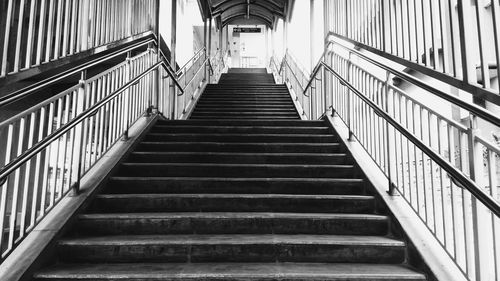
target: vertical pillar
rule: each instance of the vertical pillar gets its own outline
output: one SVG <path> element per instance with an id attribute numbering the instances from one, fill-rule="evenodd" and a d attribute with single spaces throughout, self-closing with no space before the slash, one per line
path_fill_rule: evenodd
<path id="1" fill-rule="evenodd" d="M 177 19 L 176 21 L 177 11 L 177 0 L 172 0 L 172 4 L 171 27 L 171 54 L 170 63 L 174 73 L 175 74 L 177 70 L 176 67 L 176 25 Z M 174 120 L 177 118 L 176 115 L 177 110 L 176 101 L 177 103 L 176 98 L 177 95 L 176 90 L 176 86 L 173 80 L 174 79 L 170 79 L 170 91 L 168 92 L 172 93 L 172 112 L 171 119 Z"/>
<path id="2" fill-rule="evenodd" d="M 72 188 L 72 196 L 77 196 L 80 192 L 80 182 L 83 168 L 82 163 L 82 157 L 85 152 L 84 141 L 84 136 L 83 132 L 84 128 L 83 121 L 75 126 L 73 153 L 73 167 L 76 167 L 75 172 L 75 183 Z M 82 70 L 79 82 L 79 87 L 77 95 L 76 104 L 76 109 L 75 116 L 80 115 L 84 110 L 84 106 L 86 90 L 86 84 L 87 74 L 86 70 Z M 48 123 L 52 125 L 52 122 Z M 50 161 L 47 158 L 46 161 Z"/>
<path id="3" fill-rule="evenodd" d="M 81 37 L 80 37 L 82 41 L 80 42 L 81 44 L 80 51 L 84 51 L 88 49 L 89 34 L 89 8 L 90 10 L 89 4 L 89 0 L 83 0 L 82 7 L 83 7 L 81 24 L 82 22 L 81 31 L 82 32 Z"/>
<path id="4" fill-rule="evenodd" d="M 212 29 L 212 18 L 209 18 L 209 22 L 208 37 L 208 54 L 209 64 L 210 62 L 211 51 Z M 208 79 L 208 83 L 210 83 L 211 73 L 209 73 Z"/>
<path id="5" fill-rule="evenodd" d="M 207 19 L 205 19 L 203 20 L 204 24 L 204 29 L 203 42 L 205 50 L 204 55 L 205 55 L 205 59 L 206 61 L 207 53 Z M 208 68 L 206 63 L 205 65 L 204 76 L 203 81 L 204 81 L 208 80 L 206 78 L 207 74 L 207 70 Z"/>
<path id="6" fill-rule="evenodd" d="M 315 57 L 314 50 L 315 37 L 314 22 L 314 0 L 310 0 L 310 54 L 310 67 L 311 71 L 314 69 L 315 65 L 315 60 L 314 62 Z"/>
<path id="7" fill-rule="evenodd" d="M 160 15 L 160 0 L 156 0 L 156 15 L 155 13 L 156 20 L 155 18 L 156 29 L 157 43 L 156 41 L 157 47 L 157 60 L 155 61 L 160 61 L 162 60 L 161 53 L 161 44 L 160 23 L 159 19 Z M 155 69 L 155 77 L 154 79 L 156 95 L 156 113 L 161 113 L 159 112 L 160 104 L 161 82 L 162 81 L 160 68 Z"/>
<path id="8" fill-rule="evenodd" d="M 265 44 L 266 54 L 265 61 L 265 65 L 269 65 L 268 64 L 270 60 L 269 53 L 269 41 L 268 37 L 269 33 L 268 31 L 269 29 L 266 25 L 265 32 Z"/>
<path id="9" fill-rule="evenodd" d="M 284 20 L 283 23 L 283 55 L 286 55 L 287 50 L 288 46 L 288 24 L 286 20 Z"/>
<path id="10" fill-rule="evenodd" d="M 275 47 L 276 49 L 275 40 L 275 30 L 273 29 L 271 29 L 271 56 L 275 57 L 276 59 L 275 54 Z"/>
<path id="11" fill-rule="evenodd" d="M 222 56 L 223 52 L 222 49 L 223 47 L 223 42 L 222 44 L 223 38 L 223 28 L 222 26 L 219 30 L 219 51 Z"/>

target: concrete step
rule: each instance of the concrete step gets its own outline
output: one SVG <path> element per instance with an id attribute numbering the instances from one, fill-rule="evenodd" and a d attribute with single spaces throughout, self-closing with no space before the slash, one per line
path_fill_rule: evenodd
<path id="1" fill-rule="evenodd" d="M 237 178 L 241 177 L 248 178 L 254 177 L 258 178 L 267 177 L 276 177 L 281 178 L 285 177 L 298 178 L 332 178 L 336 177 L 345 178 L 355 178 L 361 175 L 353 165 L 315 165 L 293 164 L 235 164 L 213 163 L 136 163 L 124 162 L 120 166 L 116 176 L 123 176 L 127 175 L 132 176 L 161 177 L 218 177 Z"/>
<path id="2" fill-rule="evenodd" d="M 264 120 L 297 120 L 299 119 L 298 115 L 297 117 L 291 116 L 260 116 L 256 115 L 242 116 L 226 116 L 222 115 L 199 116 L 194 116 L 190 117 L 190 119 L 195 120 L 213 120 L 217 119 L 224 120 L 224 119 L 229 120 L 257 120 L 255 119 Z"/>
<path id="3" fill-rule="evenodd" d="M 351 262 L 362 263 L 402 263 L 405 258 L 405 242 L 381 236 L 302 235 L 298 234 L 292 235 L 263 234 L 259 235 L 238 234 L 224 235 L 198 235 L 128 235 L 69 238 L 63 239 L 58 242 L 57 250 L 60 257 L 67 262 L 105 263 L 124 262 L 266 262 L 332 262 L 347 263 Z"/>
<path id="4" fill-rule="evenodd" d="M 291 113 L 297 115 L 295 108 L 291 105 L 287 106 L 281 106 L 277 108 L 257 108 L 251 105 L 249 106 L 241 105 L 236 107 L 230 106 L 225 106 L 211 107 L 201 106 L 194 110 L 193 113 L 205 112 L 209 112 L 213 113 L 214 112 L 222 114 L 234 112 L 249 112 L 257 114 L 264 113 L 264 114 L 271 113 Z"/>
<path id="5" fill-rule="evenodd" d="M 232 106 L 230 107 L 226 106 L 222 106 L 222 107 L 216 104 L 197 104 L 197 108 L 195 109 L 224 109 L 226 110 L 231 108 L 238 109 L 255 109 L 273 111 L 271 110 L 287 109 L 294 108 L 289 105 L 247 105 L 245 104 Z"/>
<path id="6" fill-rule="evenodd" d="M 318 213 L 348 213 L 369 214 L 374 212 L 375 200 L 374 196 L 352 195 L 308 195 L 286 194 L 219 194 L 212 193 L 208 194 L 103 194 L 97 195 L 89 211 L 95 213 L 161 212 L 192 212 L 196 211 L 205 212 L 281 212 Z"/>
<path id="7" fill-rule="evenodd" d="M 210 281 L 258 280 L 263 281 L 289 280 L 300 281 L 383 281 L 426 281 L 426 276 L 404 265 L 385 264 L 333 263 L 148 263 L 126 264 L 120 263 L 118 264 L 59 264 L 42 271 L 35 275 L 36 280 L 58 281 L 67 280 L 93 280 L 97 281 L 122 280 L 130 281 L 149 280 L 182 280 L 191 281 L 195 280 Z"/>
<path id="8" fill-rule="evenodd" d="M 136 151 L 165 152 L 171 151 L 182 152 L 232 152 L 277 153 L 334 153 L 341 152 L 341 146 L 337 143 L 253 143 L 240 143 L 218 142 L 142 142 L 137 146 Z"/>
<path id="9" fill-rule="evenodd" d="M 291 127 L 292 130 L 294 126 L 295 127 L 324 127 L 328 125 L 323 121 L 317 121 L 295 120 L 174 120 L 176 121 L 168 120 L 158 120 L 156 124 L 157 125 L 184 126 L 188 125 L 205 126 L 250 126 L 255 127 L 266 126 L 270 126 Z"/>
<path id="10" fill-rule="evenodd" d="M 175 126 L 171 125 L 156 125 L 151 129 L 151 133 L 207 133 L 220 134 L 224 133 L 231 134 L 306 134 L 310 135 L 323 134 L 331 134 L 332 130 L 326 126 L 303 126 L 299 127 L 279 126 L 216 126 L 182 125 Z"/>
<path id="11" fill-rule="evenodd" d="M 254 74 L 258 73 L 267 74 L 267 69 L 265 68 L 229 68 L 227 72 L 228 74 L 237 73 Z"/>
<path id="12" fill-rule="evenodd" d="M 147 213 L 103 214 L 84 214 L 79 216 L 77 227 L 77 235 L 121 235 L 182 234 L 325 234 L 348 235 L 387 235 L 389 225 L 389 218 L 385 216 L 362 214 L 287 213 L 267 213 L 252 212 L 246 213 L 186 212 L 179 213 Z"/>
<path id="13" fill-rule="evenodd" d="M 343 164 L 348 164 L 352 163 L 352 159 L 343 153 L 332 154 L 312 153 L 251 153 L 207 152 L 132 152 L 126 162 L 141 163 L 199 163 L 254 164 Z"/>
<path id="14" fill-rule="evenodd" d="M 274 111 L 270 112 L 266 111 L 226 111 L 222 112 L 215 110 L 205 110 L 203 111 L 199 110 L 195 110 L 192 115 L 193 116 L 204 116 L 219 115 L 225 117 L 231 117 L 256 115 L 257 116 L 262 117 L 266 116 L 272 118 L 272 117 L 289 116 L 298 116 L 298 113 L 294 110 Z"/>
<path id="15" fill-rule="evenodd" d="M 199 177 L 133 177 L 129 176 L 121 177 L 114 176 L 110 180 L 104 191 L 110 194 L 142 193 L 159 194 L 177 193 L 184 194 L 208 194 L 212 193 L 217 194 L 307 194 L 330 195 L 359 195 L 364 194 L 365 183 L 363 179 L 319 178 L 238 178 L 223 178 L 209 177 L 205 178 Z"/>

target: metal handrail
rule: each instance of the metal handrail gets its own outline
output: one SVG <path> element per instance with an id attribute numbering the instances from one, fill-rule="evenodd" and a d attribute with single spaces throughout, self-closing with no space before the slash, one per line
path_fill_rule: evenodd
<path id="1" fill-rule="evenodd" d="M 83 112 L 42 140 L 34 145 L 23 153 L 7 164 L 0 170 L 0 186 L 4 184 L 10 174 L 22 166 L 37 154 L 46 148 L 54 141 L 75 127 L 79 123 L 85 119 L 96 114 L 100 108 L 107 104 L 111 100 L 132 86 L 138 83 L 138 81 L 160 66 L 164 66 L 169 75 L 171 75 L 176 85 L 177 85 L 183 93 L 184 91 L 175 78 L 172 71 L 167 67 L 168 65 L 166 61 L 162 59 L 133 79 L 88 109 Z"/>
<path id="2" fill-rule="evenodd" d="M 200 66 L 196 72 L 185 86 L 184 89 L 182 89 L 181 93 L 176 96 L 180 96 L 184 95 L 185 89 L 193 82 L 195 78 L 198 74 L 204 67 L 204 66 L 207 62 L 209 60 L 208 56 L 203 63 L 201 67 Z"/>
<path id="3" fill-rule="evenodd" d="M 318 72 L 321 67 L 321 62 L 322 62 L 324 57 L 329 51 L 328 49 L 331 44 L 333 44 L 333 42 L 329 41 L 325 44 L 325 46 L 324 50 L 311 74 L 310 78 L 303 92 L 307 97 L 306 92 L 310 86 L 311 86 L 315 76 L 316 76 Z"/>
<path id="4" fill-rule="evenodd" d="M 13 102 L 44 88 L 54 83 L 62 80 L 71 76 L 79 73 L 84 70 L 124 54 L 139 47 L 146 45 L 150 43 L 155 42 L 155 38 L 149 38 L 145 40 L 132 45 L 123 49 L 118 50 L 114 52 L 103 56 L 94 60 L 82 63 L 75 67 L 61 72 L 50 77 L 40 81 L 27 87 L 17 90 L 4 96 L 0 96 L 0 106 Z"/>
<path id="5" fill-rule="evenodd" d="M 198 51 L 196 51 L 194 55 L 180 68 L 179 69 L 176 73 L 177 77 L 178 77 L 182 74 L 182 70 L 190 63 L 196 59 L 200 53 L 205 51 L 206 48 L 205 47 L 201 47 Z"/>
<path id="6" fill-rule="evenodd" d="M 500 117 L 486 110 L 481 107 L 471 103 L 469 103 L 435 88 L 430 85 L 411 75 L 401 71 L 395 69 L 385 64 L 381 63 L 376 60 L 369 57 L 354 49 L 348 47 L 334 40 L 329 42 L 331 42 L 341 47 L 350 52 L 355 54 L 364 60 L 373 64 L 412 84 L 429 92 L 449 102 L 462 108 L 467 110 L 477 116 L 497 126 L 500 126 Z"/>
<path id="7" fill-rule="evenodd" d="M 319 69 L 323 67 L 332 74 L 344 85 L 372 108 L 376 113 L 378 115 L 393 126 L 397 130 L 448 173 L 449 176 L 455 180 L 458 184 L 466 189 L 488 208 L 493 213 L 500 218 L 500 205 L 497 201 L 484 191 L 472 180 L 461 171 L 454 167 L 440 155 L 430 148 L 406 129 L 376 104 L 364 95 L 332 68 L 325 63 L 321 61 Z"/>

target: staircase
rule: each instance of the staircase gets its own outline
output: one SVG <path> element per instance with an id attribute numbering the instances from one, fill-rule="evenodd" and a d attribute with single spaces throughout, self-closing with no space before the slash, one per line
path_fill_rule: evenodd
<path id="1" fill-rule="evenodd" d="M 271 75 L 263 73 L 237 73 L 231 72 L 222 76 L 220 84 L 207 86 L 189 121 L 158 121 L 142 140 L 108 183 L 102 194 L 97 195 L 85 213 L 80 215 L 72 230 L 57 243 L 57 262 L 35 274 L 35 280 L 379 280 L 426 280 L 426 276 L 407 266 L 407 244 L 392 233 L 391 218 L 380 201 L 370 193 L 372 188 L 325 121 L 300 121 L 285 86 L 273 84 Z"/>

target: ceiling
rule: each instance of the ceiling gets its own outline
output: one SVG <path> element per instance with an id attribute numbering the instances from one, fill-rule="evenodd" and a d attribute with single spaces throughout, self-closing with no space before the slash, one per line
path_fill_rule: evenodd
<path id="1" fill-rule="evenodd" d="M 246 24 L 250 23 L 259 24 L 264 24 L 272 29 L 275 26 L 278 19 L 289 19 L 294 2 L 294 0 L 198 0 L 201 12 L 204 19 L 212 17 L 215 21 L 218 28 L 223 27 L 229 24 Z"/>

